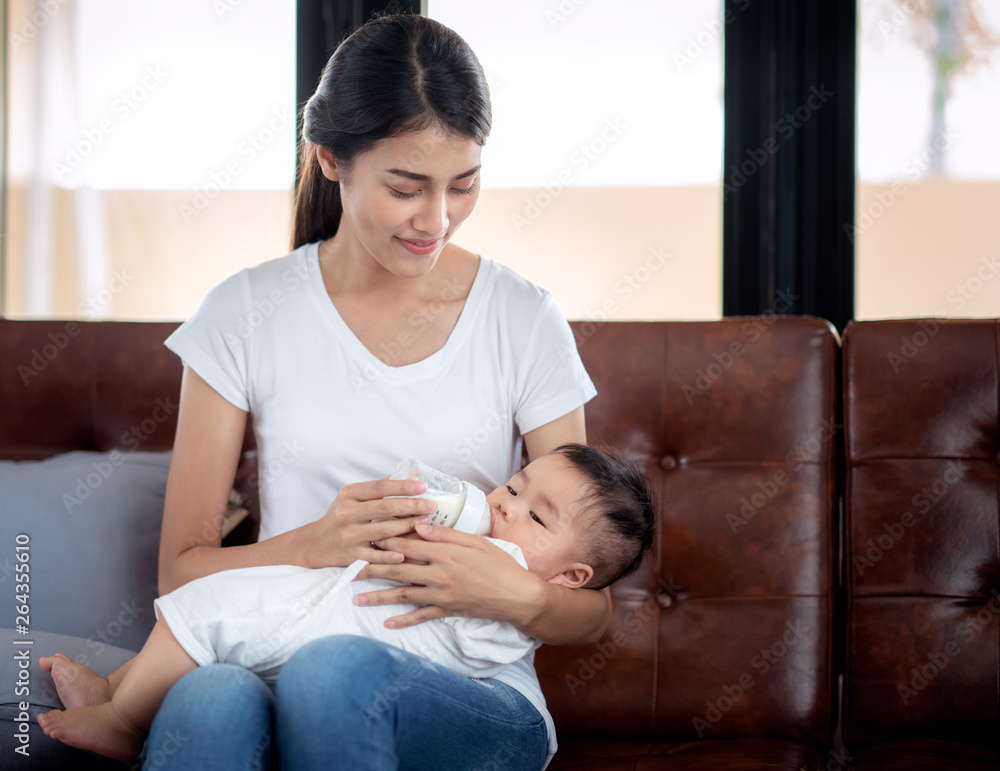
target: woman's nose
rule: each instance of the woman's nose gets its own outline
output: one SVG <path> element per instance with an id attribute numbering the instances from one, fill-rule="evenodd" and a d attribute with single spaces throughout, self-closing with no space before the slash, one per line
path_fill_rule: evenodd
<path id="1" fill-rule="evenodd" d="M 447 209 L 447 200 L 443 197 L 427 196 L 424 200 L 424 204 L 414 220 L 414 224 L 416 228 L 432 237 L 442 237 L 447 232 L 449 221 Z"/>

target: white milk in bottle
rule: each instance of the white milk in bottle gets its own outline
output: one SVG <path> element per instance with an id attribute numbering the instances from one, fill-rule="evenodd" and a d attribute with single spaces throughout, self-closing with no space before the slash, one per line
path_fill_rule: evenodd
<path id="1" fill-rule="evenodd" d="M 436 470 L 414 459 L 405 459 L 399 463 L 389 478 L 395 480 L 415 479 L 427 483 L 427 491 L 417 496 L 434 501 L 438 507 L 437 511 L 429 515 L 432 524 L 452 528 L 459 531 L 479 535 L 487 535 L 490 531 L 490 512 L 485 495 L 480 489 L 451 475 Z"/>

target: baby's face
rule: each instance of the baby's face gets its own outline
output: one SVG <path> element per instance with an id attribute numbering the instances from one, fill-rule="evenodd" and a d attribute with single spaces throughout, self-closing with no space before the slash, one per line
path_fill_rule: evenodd
<path id="1" fill-rule="evenodd" d="M 514 543 L 521 547 L 529 569 L 543 579 L 563 583 L 559 577 L 569 566 L 579 565 L 580 533 L 584 523 L 586 477 L 564 457 L 557 454 L 543 456 L 512 476 L 508 483 L 493 490 L 487 497 L 491 512 L 493 537 Z"/>

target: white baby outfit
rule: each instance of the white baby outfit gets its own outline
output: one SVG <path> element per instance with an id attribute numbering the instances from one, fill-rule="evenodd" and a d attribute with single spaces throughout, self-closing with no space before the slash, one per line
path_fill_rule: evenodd
<path id="1" fill-rule="evenodd" d="M 368 562 L 359 559 L 346 568 L 309 569 L 290 565 L 252 567 L 223 571 L 192 581 L 155 601 L 156 617 L 164 619 L 183 648 L 201 666 L 217 662 L 235 664 L 251 670 L 267 681 L 275 682 L 282 666 L 304 644 L 329 635 L 356 635 L 378 640 L 419 655 L 468 677 L 490 678 L 541 644 L 511 624 L 487 619 L 447 617 L 400 629 L 385 629 L 384 620 L 414 610 L 419 606 L 406 604 L 360 607 L 353 604 L 355 595 L 399 585 L 390 581 L 371 579 L 353 580 Z M 514 557 L 522 567 L 527 567 L 520 548 L 510 542 L 488 539 Z"/>

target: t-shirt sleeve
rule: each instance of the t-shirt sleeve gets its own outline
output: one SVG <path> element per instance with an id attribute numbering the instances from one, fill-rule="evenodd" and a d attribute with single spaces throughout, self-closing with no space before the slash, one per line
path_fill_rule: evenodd
<path id="1" fill-rule="evenodd" d="M 571 412 L 593 398 L 597 392 L 580 358 L 574 337 L 568 323 L 550 294 L 546 292 L 528 338 L 523 357 L 518 368 L 517 389 L 514 417 L 521 433 L 525 434 Z"/>
<path id="2" fill-rule="evenodd" d="M 245 270 L 225 280 L 210 291 L 196 312 L 166 339 L 165 345 L 225 399 L 241 410 L 250 411 L 248 365 L 253 335 L 248 274 Z"/>

